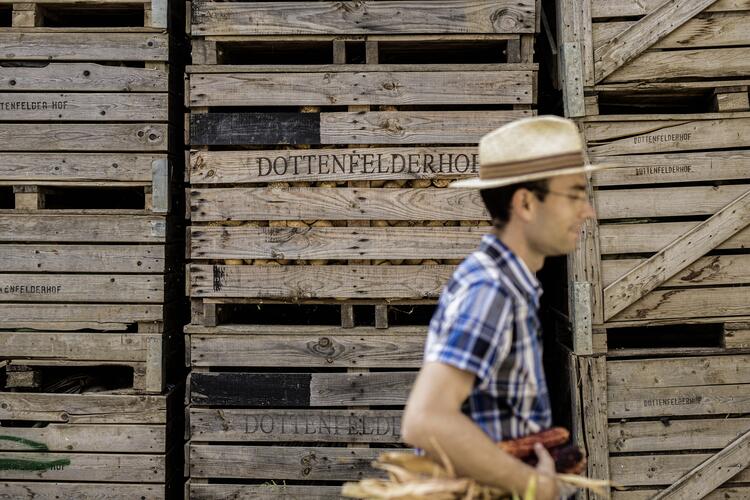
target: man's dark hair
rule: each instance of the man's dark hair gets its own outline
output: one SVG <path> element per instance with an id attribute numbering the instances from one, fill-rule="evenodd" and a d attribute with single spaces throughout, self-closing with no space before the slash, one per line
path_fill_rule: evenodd
<path id="1" fill-rule="evenodd" d="M 498 229 L 503 229 L 510 219 L 511 200 L 516 191 L 520 189 L 526 189 L 532 192 L 540 201 L 544 201 L 549 188 L 549 179 L 540 179 L 542 180 L 516 184 L 490 189 L 480 190 L 480 194 L 491 217 L 493 226 Z"/>

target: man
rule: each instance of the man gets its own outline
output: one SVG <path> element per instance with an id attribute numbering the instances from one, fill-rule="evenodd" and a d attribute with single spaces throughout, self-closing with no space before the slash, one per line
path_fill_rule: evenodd
<path id="1" fill-rule="evenodd" d="M 583 222 L 595 214 L 586 196 L 586 172 L 593 168 L 584 164 L 583 146 L 575 124 L 560 117 L 547 116 L 524 119 L 505 125 L 484 137 L 479 144 L 480 178 L 455 182 L 452 187 L 478 188 L 493 222 L 492 232 L 484 236 L 479 248 L 459 265 L 443 292 L 429 329 L 424 362 L 407 403 L 402 424 L 403 440 L 437 457 L 435 442 L 446 453 L 459 474 L 523 495 L 531 480 L 537 481 L 537 499 L 555 499 L 560 493 L 554 477 L 554 462 L 542 445 L 535 448 L 540 462 L 535 469 L 499 449 L 494 442 L 521 437 L 551 427 L 550 403 L 542 364 L 542 348 L 537 314 L 542 291 L 535 276 L 547 256 L 562 255 L 574 250 Z"/>

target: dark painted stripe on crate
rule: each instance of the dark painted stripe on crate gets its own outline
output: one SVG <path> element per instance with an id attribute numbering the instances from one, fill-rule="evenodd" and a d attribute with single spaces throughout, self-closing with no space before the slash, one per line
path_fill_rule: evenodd
<path id="1" fill-rule="evenodd" d="M 303 373 L 271 374 L 221 372 L 217 373 L 191 373 L 191 403 L 201 405 L 234 406 L 256 406 L 260 407 L 269 406 L 283 407 L 310 406 L 310 388 L 312 375 Z"/>
<path id="2" fill-rule="evenodd" d="M 320 144 L 320 113 L 208 113 L 204 114 L 190 114 L 190 127 L 191 145 L 232 145 L 255 144 Z"/>

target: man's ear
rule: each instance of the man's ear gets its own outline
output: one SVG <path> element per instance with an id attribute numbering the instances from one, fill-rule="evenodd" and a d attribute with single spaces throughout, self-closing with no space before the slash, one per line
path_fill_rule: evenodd
<path id="1" fill-rule="evenodd" d="M 531 221 L 535 207 L 535 198 L 533 193 L 526 189 L 521 188 L 516 190 L 513 195 L 511 201 L 511 211 L 522 220 L 526 222 Z"/>

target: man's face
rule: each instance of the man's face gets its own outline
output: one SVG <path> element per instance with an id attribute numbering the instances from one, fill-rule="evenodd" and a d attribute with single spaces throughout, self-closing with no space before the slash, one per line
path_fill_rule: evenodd
<path id="1" fill-rule="evenodd" d="M 552 177 L 549 181 L 548 191 L 543 202 L 538 203 L 532 219 L 527 226 L 527 237 L 529 242 L 536 251 L 546 256 L 564 255 L 574 250 L 583 224 L 586 219 L 594 217 L 595 213 L 586 196 L 586 176 L 581 173 Z"/>

